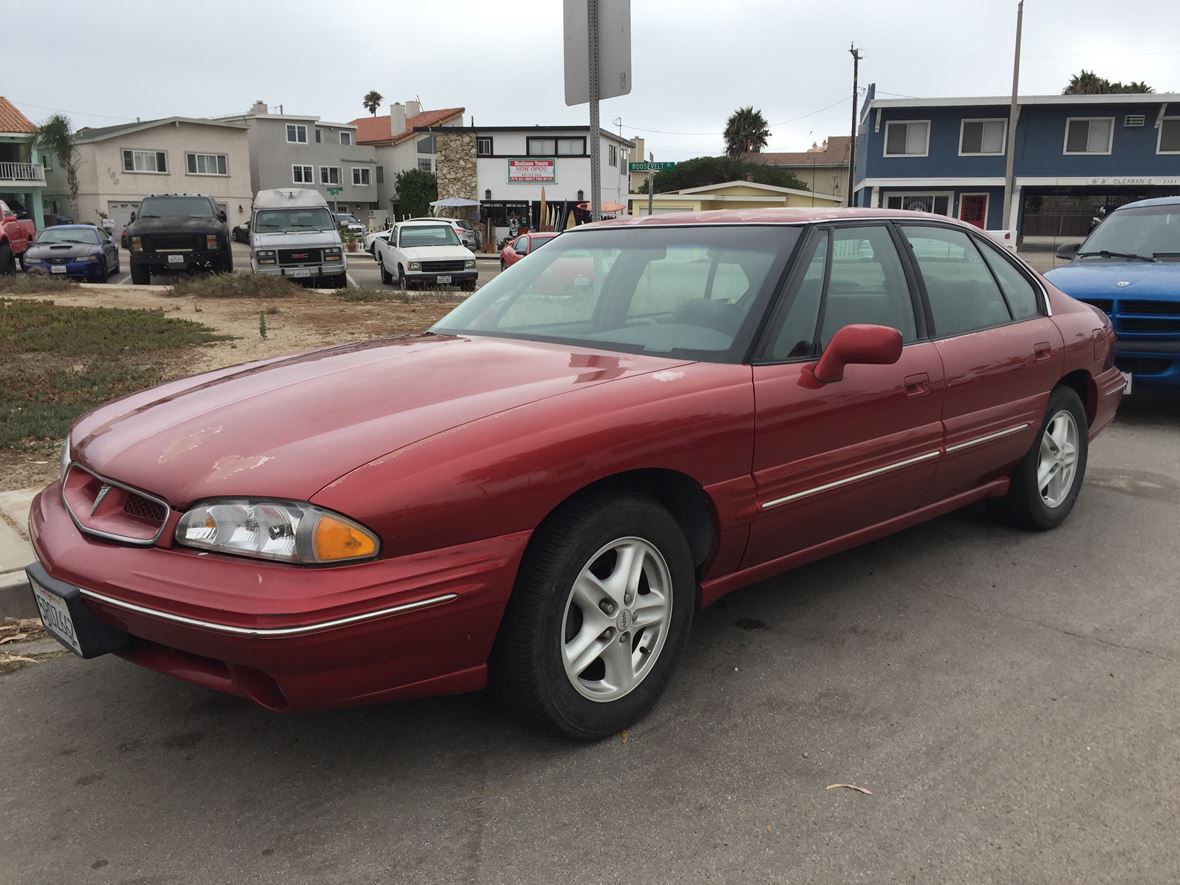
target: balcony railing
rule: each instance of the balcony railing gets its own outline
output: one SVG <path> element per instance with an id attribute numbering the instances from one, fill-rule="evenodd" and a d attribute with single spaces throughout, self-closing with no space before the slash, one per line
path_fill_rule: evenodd
<path id="1" fill-rule="evenodd" d="M 7 182 L 33 182 L 45 184 L 44 168 L 38 164 L 18 162 L 0 162 L 0 181 Z"/>

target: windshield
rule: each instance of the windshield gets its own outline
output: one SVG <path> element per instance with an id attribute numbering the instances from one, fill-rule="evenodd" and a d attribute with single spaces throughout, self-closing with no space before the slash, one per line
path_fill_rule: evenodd
<path id="1" fill-rule="evenodd" d="M 1138 257 L 1160 259 L 1180 259 L 1180 205 L 1162 205 L 1130 209 L 1121 209 L 1114 212 L 1092 233 L 1079 250 L 1078 257 Z"/>
<path id="2" fill-rule="evenodd" d="M 345 213 L 338 213 L 336 217 L 339 223 L 348 224 L 359 224 L 360 222 L 353 215 Z"/>
<path id="3" fill-rule="evenodd" d="M 213 207 L 208 200 L 198 197 L 153 197 L 145 199 L 142 203 L 137 218 L 152 218 L 170 216 L 181 216 L 207 218 L 214 217 Z"/>
<path id="4" fill-rule="evenodd" d="M 412 247 L 435 246 L 450 246 L 461 245 L 452 227 L 441 225 L 431 225 L 429 226 L 408 226 L 401 229 L 399 236 L 399 246 L 403 248 Z"/>
<path id="5" fill-rule="evenodd" d="M 739 362 L 753 337 L 764 308 L 800 233 L 798 227 L 705 226 L 697 227 L 604 228 L 555 237 L 545 249 L 494 278 L 432 328 L 433 333 L 470 334 L 549 341 L 617 350 L 719 361 Z"/>
<path id="6" fill-rule="evenodd" d="M 321 231 L 336 230 L 337 226 L 328 210 L 323 208 L 310 208 L 306 209 L 288 209 L 258 210 L 254 216 L 253 233 L 276 232 Z"/>
<path id="7" fill-rule="evenodd" d="M 99 238 L 96 230 L 83 228 L 49 228 L 42 231 L 36 238 L 36 244 L 68 243 L 92 245 L 99 245 Z"/>

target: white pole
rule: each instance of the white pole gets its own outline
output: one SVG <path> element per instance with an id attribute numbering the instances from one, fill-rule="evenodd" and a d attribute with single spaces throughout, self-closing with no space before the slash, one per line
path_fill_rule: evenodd
<path id="1" fill-rule="evenodd" d="M 588 8 L 588 46 L 589 80 L 591 178 L 591 211 L 592 221 L 600 221 L 602 216 L 601 201 L 600 135 L 599 102 L 600 89 L 599 76 L 599 0 L 587 0 Z"/>
<path id="2" fill-rule="evenodd" d="M 1019 114 L 1018 97 L 1023 0 L 1018 1 L 1013 77 L 1010 111 L 1006 135 L 1006 167 L 1001 226 L 1015 230 L 1015 225 L 1009 217 L 1011 213 L 1014 187 L 1014 143 Z"/>

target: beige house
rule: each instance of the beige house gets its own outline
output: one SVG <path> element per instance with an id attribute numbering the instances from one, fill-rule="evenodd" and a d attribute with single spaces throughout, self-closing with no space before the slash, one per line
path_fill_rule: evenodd
<path id="1" fill-rule="evenodd" d="M 652 198 L 652 214 L 675 212 L 698 212 L 711 210 L 736 209 L 831 207 L 844 205 L 844 198 L 838 195 L 799 190 L 746 181 L 732 181 L 723 183 L 656 194 Z M 648 214 L 648 194 L 632 192 L 629 196 L 630 214 L 636 216 Z"/>
<path id="2" fill-rule="evenodd" d="M 766 152 L 745 154 L 744 159 L 753 163 L 785 169 L 802 181 L 807 189 L 819 193 L 841 196 L 846 203 L 849 171 L 850 136 L 830 136 L 821 144 L 813 144 L 811 148 L 802 152 Z"/>
<path id="3" fill-rule="evenodd" d="M 82 128 L 76 134 L 79 188 L 76 204 L 70 202 L 64 172 L 56 166 L 47 174 L 46 200 L 55 202 L 58 215 L 73 217 L 76 222 L 98 224 L 105 215 L 114 221 L 117 237 L 145 196 L 158 193 L 200 193 L 212 196 L 219 207 L 225 210 L 231 227 L 250 219 L 252 196 L 247 128 L 244 124 L 191 118 L 172 117 L 164 119 L 97 128 Z"/>

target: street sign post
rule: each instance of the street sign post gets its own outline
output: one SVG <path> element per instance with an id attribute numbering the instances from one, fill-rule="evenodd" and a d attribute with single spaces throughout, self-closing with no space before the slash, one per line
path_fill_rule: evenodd
<path id="1" fill-rule="evenodd" d="M 328 186 L 326 189 L 330 195 L 336 195 L 342 192 L 343 189 L 342 186 Z"/>
<path id="2" fill-rule="evenodd" d="M 592 220 L 601 220 L 601 161 L 599 100 L 631 93 L 630 0 L 563 0 L 563 22 L 565 83 L 566 104 L 570 106 L 588 102 L 590 107 L 591 211 Z"/>

